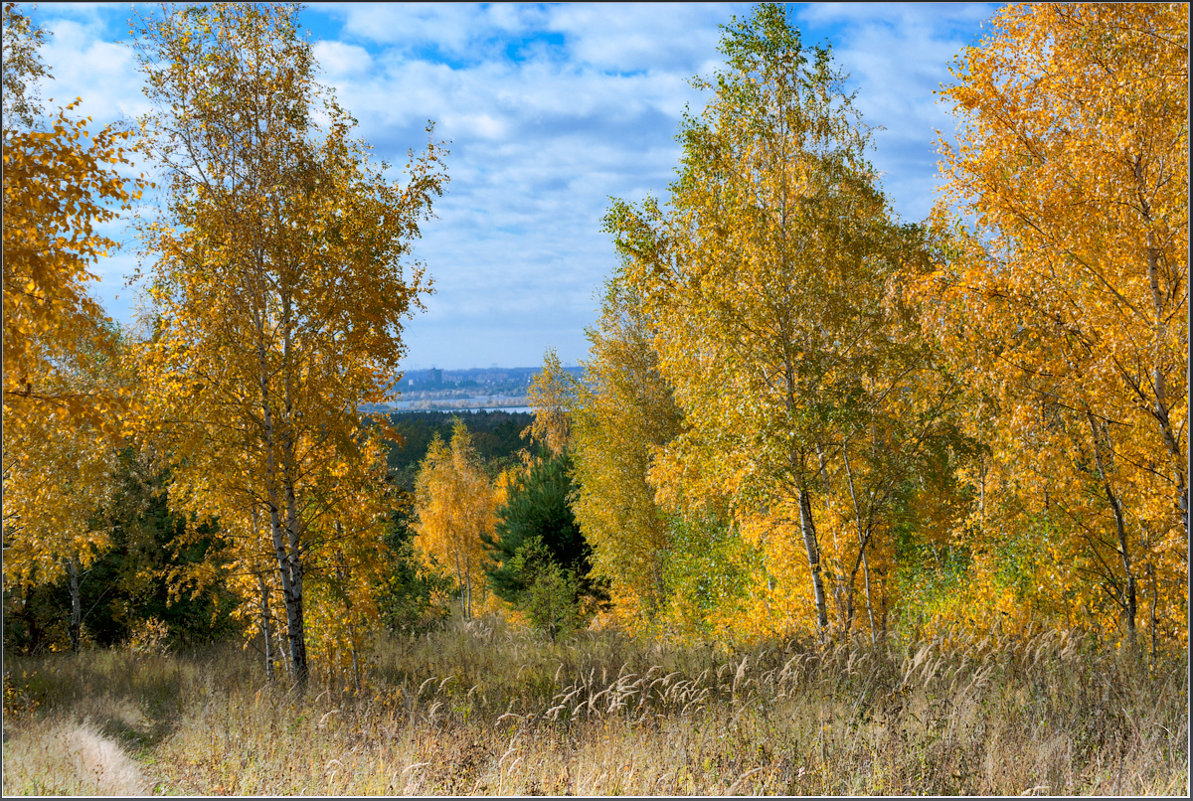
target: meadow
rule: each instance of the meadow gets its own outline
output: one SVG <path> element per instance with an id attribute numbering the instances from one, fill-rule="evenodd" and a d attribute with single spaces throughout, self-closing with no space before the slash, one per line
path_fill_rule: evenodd
<path id="1" fill-rule="evenodd" d="M 893 636 L 876 644 L 860 640 L 827 646 L 788 641 L 736 652 L 628 638 L 614 631 L 588 631 L 558 644 L 488 617 L 415 637 L 390 637 L 379 643 L 359 691 L 348 676 L 318 675 L 303 695 L 265 678 L 256 654 L 231 643 L 176 654 L 148 646 L 5 659 L 4 794 L 354 795 L 433 794 L 569 795 L 808 794 L 1188 795 L 1188 652 L 1149 655 L 1057 631 L 1002 637 L 948 636 L 916 643 Z"/>

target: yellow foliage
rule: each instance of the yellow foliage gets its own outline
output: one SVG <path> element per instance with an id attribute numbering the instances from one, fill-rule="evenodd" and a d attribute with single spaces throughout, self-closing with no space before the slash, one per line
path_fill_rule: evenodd
<path id="1" fill-rule="evenodd" d="M 696 85 L 713 93 L 703 113 L 683 124 L 684 158 L 666 210 L 650 199 L 638 208 L 617 201 L 605 220 L 623 255 L 626 288 L 640 296 L 661 376 L 671 388 L 683 422 L 648 466 L 660 505 L 689 511 L 726 502 L 733 521 L 765 554 L 747 620 L 771 632 L 805 625 L 792 587 L 794 555 L 803 551 L 803 576 L 815 600 L 814 626 L 825 634 L 832 602 L 838 630 L 857 625 L 855 597 L 863 574 L 870 598 L 869 554 L 885 530 L 902 485 L 931 438 L 953 385 L 940 381 L 898 289 L 904 264 L 924 257 L 918 231 L 894 225 L 865 154 L 869 134 L 845 93 L 826 49 L 804 49 L 782 6 L 763 5 L 747 20 L 727 26 L 722 48 L 730 65 L 712 81 L 696 80 Z"/>
<path id="2" fill-rule="evenodd" d="M 572 427 L 570 415 L 575 389 L 571 377 L 564 371 L 556 353 L 552 348 L 545 353 L 543 369 L 533 377 L 528 393 L 528 400 L 535 413 L 533 423 L 521 434 L 546 448 L 550 454 L 559 455 L 569 448 L 572 437 Z"/>
<path id="3" fill-rule="evenodd" d="M 656 356 L 650 346 L 651 331 L 636 299 L 615 281 L 609 285 L 598 326 L 588 332 L 592 347 L 585 369 L 589 384 L 579 386 L 572 414 L 573 459 L 577 493 L 572 507 L 577 523 L 592 549 L 593 576 L 608 580 L 614 614 L 630 631 L 646 627 L 654 620 L 668 591 L 663 578 L 670 540 L 666 513 L 656 504 L 655 490 L 646 479 L 656 452 L 673 438 L 678 430 L 678 415 L 669 388 L 658 373 Z"/>
<path id="4" fill-rule="evenodd" d="M 138 350 L 146 385 L 142 423 L 175 458 L 172 503 L 203 518 L 218 514 L 247 573 L 239 588 L 247 608 L 252 610 L 267 561 L 277 576 L 296 676 L 306 678 L 303 587 L 309 585 L 318 601 L 306 605 L 317 650 L 356 637 L 341 628 L 368 614 L 367 575 L 376 559 L 386 489 L 377 467 L 384 463 L 359 408 L 385 399 L 404 349 L 400 331 L 428 287 L 421 268 L 403 263 L 446 179 L 437 145 L 411 160 L 409 182 L 403 187 L 384 176 L 388 165 L 371 162 L 367 143 L 351 138 L 354 121 L 315 80 L 311 45 L 299 36 L 294 5 L 223 4 L 167 10 L 142 20 L 141 62 L 155 110 L 143 120 L 144 143 L 170 175 L 168 205 L 160 219 L 142 225 L 142 242 L 152 258 L 150 335 Z"/>
<path id="5" fill-rule="evenodd" d="M 91 133 L 85 120 L 71 119 L 68 106 L 38 128 L 39 109 L 28 84 L 49 73 L 36 54 L 44 35 L 9 3 L 4 5 L 3 236 L 3 397 L 4 583 L 51 581 L 61 574 L 63 559 L 76 559 L 85 565 L 108 546 L 108 536 L 95 521 L 106 501 L 116 435 L 124 428 L 127 394 L 119 376 L 117 338 L 110 320 L 86 289 L 94 262 L 116 247 L 116 242 L 95 232 L 138 199 L 144 182 L 124 180 L 117 169 L 129 163 L 122 144 L 129 135 L 110 126 Z"/>
<path id="6" fill-rule="evenodd" d="M 474 602 L 484 608 L 489 594 L 483 571 L 487 561 L 483 538 L 494 536 L 497 506 L 504 500 L 511 477 L 504 474 L 491 483 L 471 443 L 471 437 L 461 419 L 455 418 L 450 444 L 445 444 L 436 434 L 423 460 L 416 480 L 415 509 L 417 519 L 414 547 L 425 566 L 454 575 L 461 593 L 461 607 L 466 618 L 477 613 Z"/>
<path id="7" fill-rule="evenodd" d="M 935 215 L 943 259 L 926 284 L 930 327 L 971 381 L 975 402 L 969 424 L 992 449 L 982 480 L 983 518 L 969 528 L 970 548 L 992 550 L 1002 530 L 1046 532 L 1047 545 L 1020 574 L 1035 573 L 1030 585 L 1040 607 L 1057 618 L 1132 633 L 1145 609 L 1162 636 L 1185 639 L 1188 536 L 1188 261 L 1188 8 L 1184 3 L 1007 5 L 995 15 L 993 34 L 962 55 L 943 96 L 954 103 L 962 125 L 958 147 L 943 146 L 944 198 L 974 222 L 971 230 L 952 222 L 942 208 Z"/>

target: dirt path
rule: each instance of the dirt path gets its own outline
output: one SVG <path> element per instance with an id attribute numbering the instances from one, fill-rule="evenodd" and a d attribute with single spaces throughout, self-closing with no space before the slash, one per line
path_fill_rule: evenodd
<path id="1" fill-rule="evenodd" d="M 123 750 L 117 742 L 104 736 L 90 723 L 52 722 L 36 722 L 11 734 L 4 748 L 3 794 L 136 796 L 149 794 L 151 785 L 140 768 Z"/>

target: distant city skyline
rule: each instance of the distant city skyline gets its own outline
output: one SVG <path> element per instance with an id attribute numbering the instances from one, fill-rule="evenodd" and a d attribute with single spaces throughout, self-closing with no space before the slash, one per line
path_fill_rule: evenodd
<path id="1" fill-rule="evenodd" d="M 405 329 L 406 369 L 536 366 L 550 347 L 566 365 L 576 365 L 587 353 L 584 329 L 595 320 L 602 284 L 618 264 L 613 245 L 600 226 L 611 196 L 638 202 L 649 194 L 664 200 L 681 152 L 675 136 L 685 105 L 697 114 L 706 101 L 686 83 L 694 75 L 709 75 L 719 66 L 718 25 L 749 14 L 750 4 L 313 4 L 302 11 L 324 82 L 333 87 L 341 103 L 360 121 L 356 134 L 373 145 L 376 156 L 400 167 L 409 149 L 422 149 L 426 120 L 436 121 L 435 138 L 451 141 L 446 161 L 451 181 L 414 249 L 437 287 Z M 949 79 L 948 65 L 966 45 L 977 44 L 996 4 L 816 4 L 790 5 L 806 45 L 830 42 L 866 123 L 878 127 L 871 156 L 896 211 L 906 221 L 922 220 L 932 205 L 936 175 L 936 130 L 952 138 L 954 121 L 932 92 Z M 41 54 L 55 77 L 41 88 L 48 110 L 82 97 L 75 114 L 92 117 L 97 126 L 148 110 L 128 37 L 128 3 L 70 3 L 24 8 L 51 35 Z M 130 323 L 137 306 L 137 288 L 123 285 L 137 263 L 131 233 L 121 221 L 103 230 L 128 246 L 99 264 L 93 293 L 118 322 Z"/>

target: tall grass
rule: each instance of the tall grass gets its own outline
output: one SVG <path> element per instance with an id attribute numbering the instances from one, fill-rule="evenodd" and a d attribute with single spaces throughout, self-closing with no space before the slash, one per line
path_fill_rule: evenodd
<path id="1" fill-rule="evenodd" d="M 1184 794 L 1188 791 L 1188 654 L 1167 654 L 1155 662 L 1058 632 L 1027 637 L 842 643 L 825 649 L 789 642 L 735 653 L 634 641 L 610 632 L 586 633 L 568 642 L 548 643 L 488 620 L 413 639 L 394 639 L 381 645 L 362 693 L 324 678 L 301 695 L 267 683 L 248 654 L 231 646 L 169 657 L 116 651 L 8 661 L 4 793 L 45 792 L 49 768 L 30 757 L 54 726 L 88 725 L 138 762 L 148 789 L 171 794 L 587 794 Z M 62 773 L 82 770 L 64 757 Z"/>

